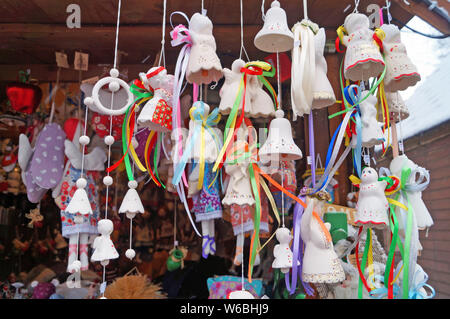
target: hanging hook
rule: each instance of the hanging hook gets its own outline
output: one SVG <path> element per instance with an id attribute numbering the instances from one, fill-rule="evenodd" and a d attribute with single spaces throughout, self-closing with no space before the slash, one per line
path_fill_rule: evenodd
<path id="1" fill-rule="evenodd" d="M 388 24 L 391 24 L 392 17 L 390 13 L 391 2 L 390 0 L 386 0 L 386 6 L 383 6 L 382 9 L 386 9 L 388 21 Z"/>
<path id="2" fill-rule="evenodd" d="M 359 12 L 358 9 L 360 1 L 361 0 L 354 0 L 355 6 L 353 13 L 357 13 Z"/>

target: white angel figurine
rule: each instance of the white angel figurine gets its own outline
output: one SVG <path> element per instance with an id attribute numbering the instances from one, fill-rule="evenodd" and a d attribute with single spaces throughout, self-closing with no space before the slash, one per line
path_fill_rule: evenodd
<path id="1" fill-rule="evenodd" d="M 275 109 L 273 101 L 269 94 L 263 89 L 263 84 L 256 75 L 250 75 L 248 80 L 246 96 L 249 95 L 251 99 L 250 107 L 245 106 L 245 113 L 247 117 L 254 118 L 262 117 L 264 118 L 273 117 L 275 114 Z"/>
<path id="2" fill-rule="evenodd" d="M 143 78 L 146 79 L 146 83 L 153 89 L 153 96 L 144 106 L 137 119 L 138 124 L 148 127 L 152 130 L 162 132 L 168 132 L 172 130 L 172 106 L 170 105 L 172 101 L 173 82 L 174 76 L 167 74 L 167 70 L 163 67 L 152 67 Z"/>
<path id="3" fill-rule="evenodd" d="M 276 230 L 276 237 L 279 243 L 279 244 L 275 245 L 273 252 L 274 260 L 272 264 L 272 268 L 280 268 L 282 273 L 287 273 L 292 268 L 293 262 L 293 254 L 290 248 L 290 243 L 293 238 L 289 229 L 285 227 L 281 227 Z M 300 265 L 299 261 L 296 262 Z"/>
<path id="4" fill-rule="evenodd" d="M 221 63 L 216 53 L 216 44 L 215 39 L 212 33 L 213 29 L 213 25 L 210 19 L 205 15 L 196 12 L 191 18 L 189 24 L 189 34 L 192 40 L 192 46 L 186 73 L 186 78 L 189 83 L 204 84 L 208 84 L 214 81 L 216 82 L 223 76 Z"/>
<path id="5" fill-rule="evenodd" d="M 344 22 L 344 27 L 348 34 L 343 37 L 343 43 L 347 48 L 345 53 L 344 66 L 344 74 L 345 78 L 354 81 L 362 80 L 365 81 L 372 77 L 377 77 L 384 69 L 385 64 L 380 52 L 380 51 L 373 38 L 374 31 L 369 28 L 369 18 L 365 15 L 361 13 L 351 13 L 346 18 Z"/>
<path id="6" fill-rule="evenodd" d="M 227 68 L 223 68 L 223 72 L 225 79 L 224 83 L 219 92 L 220 99 L 219 110 L 221 114 L 228 115 L 231 111 L 237 97 L 242 76 L 241 69 L 245 66 L 245 62 L 241 59 L 237 59 L 232 63 L 231 70 Z M 251 109 L 251 99 L 250 94 L 245 94 L 245 110 Z M 242 108 L 242 100 L 238 107 L 239 113 Z"/>
<path id="7" fill-rule="evenodd" d="M 387 212 L 389 205 L 385 195 L 385 190 L 387 185 L 387 181 L 379 181 L 377 171 L 370 167 L 365 167 L 361 174 L 361 179 L 360 188 L 357 205 L 356 206 L 357 211 L 355 214 L 355 224 L 358 226 L 363 226 L 373 228 L 378 228 L 382 229 L 387 227 L 389 224 L 388 214 Z"/>
<path id="8" fill-rule="evenodd" d="M 112 221 L 108 219 L 103 219 L 98 222 L 98 229 L 100 236 L 96 237 L 92 245 L 93 250 L 94 249 L 93 253 L 90 260 L 94 262 L 98 261 L 103 265 L 106 266 L 111 259 L 115 259 L 119 257 L 119 255 L 110 237 L 114 227 Z"/>

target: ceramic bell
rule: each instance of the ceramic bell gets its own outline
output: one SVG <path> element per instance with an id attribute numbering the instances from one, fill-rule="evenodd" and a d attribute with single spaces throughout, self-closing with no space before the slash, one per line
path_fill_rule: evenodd
<path id="1" fill-rule="evenodd" d="M 114 92 L 114 98 L 112 106 L 112 109 L 121 109 L 127 102 L 128 94 L 125 88 L 121 87 L 118 91 Z M 99 91 L 99 99 L 102 104 L 108 106 L 108 109 L 111 105 L 112 97 L 112 92 L 108 89 L 101 88 Z M 81 91 L 83 92 L 86 97 L 91 97 L 94 86 L 93 84 L 83 83 L 80 87 Z M 106 115 L 103 111 L 94 104 L 96 103 L 88 103 L 87 106 L 94 112 L 104 115 Z"/>
<path id="2" fill-rule="evenodd" d="M 254 43 L 257 48 L 262 51 L 272 53 L 290 51 L 294 45 L 294 37 L 287 24 L 286 12 L 280 7 L 280 1 L 274 1 L 271 3 L 271 7 L 266 13 L 263 27 L 254 38 Z"/>
<path id="3" fill-rule="evenodd" d="M 145 77 L 147 79 L 147 83 L 154 91 L 153 96 L 145 105 L 141 111 L 137 119 L 138 124 L 145 126 L 154 131 L 161 132 L 167 132 L 172 130 L 172 108 L 170 105 L 172 102 L 173 80 L 173 75 L 168 75 L 167 70 L 163 67 L 154 67 L 150 69 Z"/>
<path id="4" fill-rule="evenodd" d="M 222 68 L 221 63 L 216 53 L 216 44 L 215 39 L 212 33 L 213 29 L 213 25 L 210 19 L 205 15 L 196 12 L 191 18 L 189 24 L 189 34 L 192 41 L 192 45 L 188 64 L 186 72 L 186 78 L 189 83 L 204 84 L 208 84 L 214 81 L 217 82 L 222 76 Z"/>
<path id="5" fill-rule="evenodd" d="M 294 142 L 292 135 L 291 123 L 284 117 L 284 113 L 282 110 L 278 110 L 274 113 L 276 118 L 271 121 L 269 128 L 269 133 L 266 141 L 259 151 L 259 156 L 263 162 L 285 160 L 297 160 L 302 158 L 302 153 L 298 146 Z"/>
<path id="6" fill-rule="evenodd" d="M 304 282 L 317 283 L 329 283 L 329 284 L 341 282 L 345 280 L 345 274 L 340 261 L 335 251 L 329 230 L 331 226 L 329 223 L 323 223 L 321 219 L 324 201 L 311 197 L 307 197 L 307 207 L 302 217 L 300 229 L 302 239 L 305 245 L 302 269 L 302 279 Z"/>
<path id="7" fill-rule="evenodd" d="M 386 102 L 388 106 L 391 121 L 399 122 L 400 120 L 404 120 L 409 117 L 409 111 L 404 101 L 399 92 L 385 92 L 386 98 Z M 383 122 L 382 106 L 378 100 L 377 109 L 378 109 L 377 116 L 378 121 Z"/>
<path id="8" fill-rule="evenodd" d="M 276 230 L 276 237 L 279 243 L 279 244 L 275 245 L 273 252 L 274 258 L 275 258 L 272 264 L 272 268 L 280 268 L 282 273 L 288 273 L 293 263 L 293 254 L 290 248 L 290 243 L 293 238 L 289 229 L 285 227 L 281 227 Z M 299 261 L 296 262 L 300 265 Z"/>
<path id="9" fill-rule="evenodd" d="M 85 189 L 87 182 L 85 178 L 79 178 L 76 183 L 77 189 L 74 194 L 71 201 L 67 206 L 65 210 L 66 213 L 71 214 L 84 215 L 88 215 L 93 214 L 92 208 L 89 200 L 88 195 Z M 75 219 L 75 223 L 77 223 L 77 217 L 81 217 L 76 215 Z"/>
<path id="10" fill-rule="evenodd" d="M 383 46 L 385 54 L 386 70 L 385 79 L 384 77 L 385 90 L 392 92 L 401 91 L 415 85 L 421 78 L 416 67 L 408 57 L 405 45 L 401 41 L 400 29 L 396 25 L 390 24 L 384 24 L 380 27 L 385 33 L 385 38 L 383 41 Z"/>
<path id="11" fill-rule="evenodd" d="M 115 248 L 110 236 L 114 228 L 112 220 L 107 219 L 103 219 L 98 222 L 98 231 L 100 234 L 100 236 L 96 237 L 92 246 L 94 250 L 90 260 L 94 262 L 99 261 L 104 265 L 107 265 L 109 260 L 118 258 L 119 254 Z"/>
<path id="12" fill-rule="evenodd" d="M 138 193 L 136 190 L 137 186 L 137 182 L 135 181 L 129 181 L 128 184 L 129 189 L 128 190 L 125 196 L 119 209 L 119 213 L 126 213 L 126 216 L 130 219 L 134 218 L 137 213 L 139 213 L 143 214 L 145 210 L 143 206 Z"/>
<path id="13" fill-rule="evenodd" d="M 360 188 L 357 205 L 356 206 L 357 211 L 355 214 L 355 225 L 363 227 L 384 229 L 389 226 L 388 211 L 389 205 L 385 195 L 385 189 L 387 185 L 387 181 L 379 181 L 377 171 L 370 167 L 365 167 L 361 174 L 361 179 Z"/>
<path id="14" fill-rule="evenodd" d="M 359 107 L 361 115 L 362 128 L 361 131 L 362 147 L 370 148 L 376 145 L 382 144 L 384 141 L 384 137 L 381 128 L 382 124 L 377 121 L 377 111 L 375 106 L 377 102 L 377 98 L 370 94 L 368 98 L 359 104 Z M 356 135 L 352 139 L 352 147 L 356 147 Z M 367 91 L 363 91 L 362 96 L 366 96 L 370 93 Z"/>
<path id="15" fill-rule="evenodd" d="M 369 25 L 369 19 L 366 15 L 359 13 L 352 13 L 347 16 L 344 22 L 344 26 L 347 31 L 348 35 L 343 36 L 344 44 L 347 48 L 345 53 L 344 66 L 344 74 L 345 78 L 354 81 L 364 80 L 365 81 L 372 77 L 376 77 L 383 72 L 385 64 L 378 47 L 373 39 L 374 31 L 370 30 Z"/>
<path id="16" fill-rule="evenodd" d="M 275 115 L 275 109 L 273 101 L 269 94 L 263 89 L 263 84 L 257 76 L 250 75 L 248 79 L 247 92 L 246 96 L 249 95 L 251 99 L 250 107 L 245 106 L 245 115 L 250 118 L 267 118 Z"/>
<path id="17" fill-rule="evenodd" d="M 434 223 L 432 218 L 422 198 L 422 192 L 427 186 L 429 182 L 429 172 L 424 168 L 420 167 L 412 161 L 405 155 L 399 155 L 392 160 L 390 164 L 390 169 L 393 174 L 401 178 L 402 170 L 405 167 L 412 170 L 410 177 L 405 187 L 408 198 L 416 218 L 417 227 L 422 230 L 431 227 Z M 417 179 L 417 172 L 419 176 Z"/>
<path id="18" fill-rule="evenodd" d="M 327 64 L 326 60 L 324 56 L 324 50 L 326 39 L 325 31 L 324 28 L 320 28 L 314 38 L 315 46 L 315 74 L 313 88 L 313 94 L 312 109 L 318 109 L 323 108 L 334 104 L 336 100 L 334 92 L 330 82 L 327 77 Z"/>
<path id="19" fill-rule="evenodd" d="M 242 77 L 241 68 L 245 67 L 245 62 L 241 59 L 237 59 L 232 63 L 231 70 L 227 68 L 223 69 L 225 80 L 223 85 L 219 92 L 220 99 L 219 110 L 221 114 L 228 115 L 233 107 L 235 101 L 238 94 L 240 82 Z M 251 106 L 250 94 L 245 94 L 245 109 L 248 110 Z M 242 100 L 238 107 L 239 113 L 242 108 Z"/>

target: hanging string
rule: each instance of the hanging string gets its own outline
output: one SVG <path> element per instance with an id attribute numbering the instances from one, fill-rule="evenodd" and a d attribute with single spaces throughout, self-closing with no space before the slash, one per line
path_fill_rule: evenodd
<path id="1" fill-rule="evenodd" d="M 284 192 L 281 192 L 282 208 L 281 206 L 282 214 L 282 227 L 285 227 L 285 214 L 284 197 Z M 282 188 L 284 188 L 284 180 L 285 168 L 284 163 L 285 162 L 281 161 L 281 166 L 282 170 L 281 181 Z"/>
<path id="2" fill-rule="evenodd" d="M 390 13 L 391 2 L 388 0 L 386 0 L 386 6 L 382 7 L 387 11 L 388 24 L 391 24 L 392 17 Z"/>
<path id="3" fill-rule="evenodd" d="M 118 5 L 118 14 L 117 19 L 116 34 L 115 45 L 114 62 L 114 68 L 118 67 L 117 66 L 117 60 L 118 44 L 119 28 L 120 20 L 121 4 L 121 0 L 119 0 Z"/>
<path id="4" fill-rule="evenodd" d="M 163 61 L 164 67 L 166 67 L 165 56 L 165 37 L 166 19 L 166 10 L 167 0 L 163 0 L 163 15 L 162 32 L 161 49 L 158 66 L 161 66 L 161 61 L 163 57 Z"/>
<path id="5" fill-rule="evenodd" d="M 309 20 L 307 12 L 308 11 L 307 8 L 307 0 L 303 0 L 303 4 L 304 18 L 305 20 Z"/>
<path id="6" fill-rule="evenodd" d="M 239 58 L 242 59 L 242 53 L 244 52 L 248 62 L 250 62 L 247 52 L 244 45 L 243 30 L 243 0 L 240 0 L 240 20 L 241 26 L 240 30 L 241 40 L 240 54 Z"/>
<path id="7" fill-rule="evenodd" d="M 177 211 L 177 203 L 175 197 L 174 199 L 174 247 L 177 247 L 178 245 L 178 243 L 176 238 L 177 226 L 176 228 L 177 224 L 177 217 L 176 219 Z"/>
<path id="8" fill-rule="evenodd" d="M 279 53 L 277 50 L 276 54 L 277 62 L 276 72 L 277 70 L 277 82 L 278 90 L 277 95 L 278 105 L 278 109 L 281 109 L 281 98 L 282 98 L 280 78 L 280 73 L 279 68 L 280 70 L 279 59 Z"/>
<path id="9" fill-rule="evenodd" d="M 399 130 L 400 140 L 401 146 L 399 147 L 402 154 L 403 155 L 405 154 L 404 149 L 403 139 L 402 126 L 402 122 L 401 113 L 399 109 L 398 113 L 399 119 Z"/>
<path id="10" fill-rule="evenodd" d="M 262 0 L 261 10 L 262 14 L 262 20 L 265 21 L 265 10 L 264 6 L 265 0 Z"/>
<path id="11" fill-rule="evenodd" d="M 244 212 L 243 211 L 242 206 L 240 206 L 241 214 L 241 235 L 243 239 L 242 238 L 241 245 L 241 252 L 242 256 L 241 269 L 241 285 L 242 285 L 241 289 L 242 291 L 245 290 L 244 287 L 244 254 L 243 256 L 244 248 L 245 237 L 244 232 L 244 221 L 243 216 Z"/>
<path id="12" fill-rule="evenodd" d="M 358 13 L 358 8 L 360 0 L 355 0 L 354 4 L 355 2 L 355 7 L 353 13 Z"/>
<path id="13" fill-rule="evenodd" d="M 53 121 L 54 114 L 55 110 L 55 103 L 58 87 L 59 89 L 60 73 L 61 69 L 62 68 L 58 67 L 56 79 L 56 82 L 54 90 L 52 102 L 50 115 L 49 118 L 49 123 L 52 123 Z"/>
<path id="14" fill-rule="evenodd" d="M 84 172 L 84 162 L 85 154 L 86 144 L 83 144 L 82 151 L 81 169 L 80 179 L 81 177 L 82 179 Z M 86 136 L 87 132 L 88 111 L 90 109 L 86 106 L 85 108 L 85 112 L 84 127 L 83 135 Z"/>
<path id="15" fill-rule="evenodd" d="M 202 0 L 201 3 L 202 15 L 204 11 L 204 0 Z"/>

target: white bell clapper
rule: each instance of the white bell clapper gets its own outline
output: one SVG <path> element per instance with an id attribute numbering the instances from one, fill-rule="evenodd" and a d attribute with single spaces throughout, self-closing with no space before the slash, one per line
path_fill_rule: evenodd
<path id="1" fill-rule="evenodd" d="M 262 2 L 262 9 L 264 24 L 262 28 L 255 37 L 254 42 L 255 45 L 259 50 L 270 53 L 290 51 L 294 45 L 294 37 L 287 24 L 286 12 L 281 7 L 279 1 L 273 1 L 270 8 L 264 16 L 264 0 Z"/>

